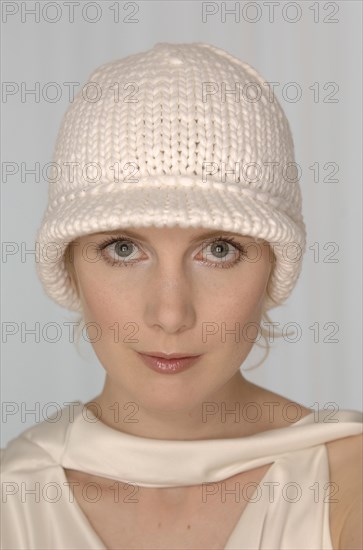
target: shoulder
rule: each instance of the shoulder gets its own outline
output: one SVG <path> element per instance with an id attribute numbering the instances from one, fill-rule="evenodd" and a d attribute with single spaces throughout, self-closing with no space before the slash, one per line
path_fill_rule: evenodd
<path id="1" fill-rule="evenodd" d="M 332 498 L 331 510 L 331 517 L 332 535 L 336 542 L 335 548 L 339 548 L 339 550 L 351 550 L 363 548 L 363 541 L 361 519 L 363 514 L 362 503 L 362 486 L 363 482 L 362 478 L 363 462 L 363 434 L 359 434 L 337 439 L 326 443 L 329 463 L 330 475 L 330 481 L 333 485 L 334 493 L 335 498 Z"/>
<path id="2" fill-rule="evenodd" d="M 40 469 L 59 464 L 67 441 L 67 432 L 69 425 L 69 417 L 65 414 L 49 417 L 41 422 L 31 426 L 9 441 L 5 447 L 1 449 L 1 465 L 2 475 L 19 473 L 19 477 L 27 476 L 30 473 Z M 62 409 L 62 414 L 66 410 Z"/>
<path id="3" fill-rule="evenodd" d="M 46 463 L 51 462 L 51 456 L 45 449 L 29 439 L 22 434 L 12 439 L 7 445 L 7 446 L 1 449 L 1 467 L 2 475 L 29 472 Z"/>

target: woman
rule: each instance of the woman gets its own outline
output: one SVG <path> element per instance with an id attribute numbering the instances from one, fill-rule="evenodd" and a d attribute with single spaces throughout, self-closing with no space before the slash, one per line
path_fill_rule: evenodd
<path id="1" fill-rule="evenodd" d="M 10 518 L 3 535 L 3 548 L 100 548 L 337 549 L 360 548 L 362 414 L 357 411 L 315 411 L 245 380 L 239 368 L 261 336 L 261 319 L 269 319 L 266 311 L 285 302 L 299 277 L 306 240 L 291 132 L 285 114 L 254 68 L 211 44 L 156 44 L 153 49 L 99 66 L 66 112 L 57 141 L 47 211 L 37 237 L 39 248 L 37 270 L 46 293 L 61 306 L 80 312 L 92 345 L 106 373 L 103 391 L 88 403 L 72 403 L 48 421 L 26 430 L 3 450 L 3 478 L 5 482 L 5 519 Z M 24 498 L 23 486 L 38 483 L 39 499 Z"/>

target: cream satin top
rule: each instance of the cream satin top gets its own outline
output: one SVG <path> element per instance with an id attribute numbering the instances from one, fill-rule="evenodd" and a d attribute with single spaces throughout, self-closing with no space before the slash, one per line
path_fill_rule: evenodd
<path id="1" fill-rule="evenodd" d="M 252 495 L 237 524 L 230 536 L 224 550 L 242 550 L 265 549 L 288 550 L 299 549 L 332 550 L 329 522 L 329 499 L 334 498 L 334 491 L 329 484 L 329 465 L 325 442 L 361 433 L 363 426 L 363 413 L 355 410 L 340 410 L 332 414 L 331 410 L 316 411 L 285 427 L 266 431 L 248 437 L 198 440 L 160 440 L 126 434 L 104 424 L 78 401 L 65 407 L 49 418 L 27 429 L 1 450 L 2 462 L 2 518 L 1 549 L 105 550 L 105 546 L 94 530 L 72 494 L 63 468 L 75 469 L 98 476 L 147 487 L 171 487 L 217 482 L 241 472 L 267 464 L 272 464 Z"/>

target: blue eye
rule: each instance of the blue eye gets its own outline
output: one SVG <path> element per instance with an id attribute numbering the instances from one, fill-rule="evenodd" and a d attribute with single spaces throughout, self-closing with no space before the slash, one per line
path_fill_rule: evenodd
<path id="1" fill-rule="evenodd" d="M 115 244 L 115 252 L 123 258 L 129 258 L 131 253 L 131 257 L 132 255 L 132 247 L 134 247 L 134 244 L 126 241 L 117 241 L 113 244 Z"/>
<path id="2" fill-rule="evenodd" d="M 126 267 L 131 266 L 139 260 L 128 261 L 135 255 L 132 249 L 133 247 L 137 246 L 131 239 L 125 238 L 111 238 L 99 244 L 98 248 L 108 264 L 119 266 L 122 267 Z M 109 254 L 105 254 L 102 252 L 108 248 L 113 248 L 117 258 L 110 258 Z"/>
<path id="3" fill-rule="evenodd" d="M 247 256 L 247 252 L 242 245 L 231 237 L 225 237 L 221 236 L 214 239 L 203 247 L 201 251 L 202 252 L 211 247 L 211 252 L 206 253 L 209 258 L 219 258 L 220 261 L 203 261 L 207 266 L 221 268 L 231 268 Z M 114 238 L 112 237 L 98 245 L 98 249 L 101 253 L 107 263 L 116 267 L 131 267 L 140 260 L 136 259 L 130 260 L 137 254 L 133 251 L 134 247 L 139 248 L 132 240 L 126 237 L 122 237 Z M 104 252 L 108 248 L 113 250 L 113 257 L 110 257 L 110 254 Z M 226 261 L 227 254 L 232 255 L 232 260 Z M 228 250 L 232 247 L 232 251 Z"/>
<path id="4" fill-rule="evenodd" d="M 247 257 L 247 252 L 243 246 L 232 238 L 218 237 L 206 246 L 203 250 L 207 249 L 211 246 L 212 252 L 207 254 L 210 257 L 218 257 L 223 261 L 217 262 L 205 262 L 208 266 L 220 268 L 231 268 L 239 262 L 243 260 L 246 255 Z M 231 245 L 234 250 L 232 250 L 232 256 L 234 256 L 230 262 L 226 260 L 227 255 L 231 253 L 227 248 L 231 248 Z M 236 256 L 237 251 L 237 258 Z"/>

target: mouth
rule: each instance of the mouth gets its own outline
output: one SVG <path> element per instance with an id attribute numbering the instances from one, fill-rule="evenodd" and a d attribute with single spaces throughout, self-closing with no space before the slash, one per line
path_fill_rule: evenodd
<path id="1" fill-rule="evenodd" d="M 146 354 L 139 352 L 137 352 L 145 365 L 158 373 L 167 374 L 175 374 L 183 371 L 194 365 L 202 355 L 196 355 L 182 356 L 179 354 L 168 354 L 165 358 L 165 354 L 161 355 L 156 355 L 152 352 Z"/>
<path id="2" fill-rule="evenodd" d="M 140 354 L 169 360 L 170 359 L 176 359 L 194 357 L 198 357 L 199 355 L 200 354 L 195 354 L 175 353 L 166 353 L 155 351 L 152 352 L 139 352 Z"/>

